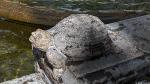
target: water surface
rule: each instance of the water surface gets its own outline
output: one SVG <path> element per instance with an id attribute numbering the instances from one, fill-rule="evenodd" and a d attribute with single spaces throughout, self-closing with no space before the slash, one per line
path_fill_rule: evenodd
<path id="1" fill-rule="evenodd" d="M 26 24 L 20 24 L 13 21 L 6 21 L 0 20 L 0 82 L 12 79 L 26 75 L 34 72 L 34 68 L 33 63 L 34 61 L 31 48 L 30 43 L 28 40 L 29 37 L 31 32 L 35 30 L 38 27 L 32 27 Z"/>

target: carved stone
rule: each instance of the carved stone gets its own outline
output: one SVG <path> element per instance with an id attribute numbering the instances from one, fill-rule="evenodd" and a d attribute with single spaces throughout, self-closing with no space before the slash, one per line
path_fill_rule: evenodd
<path id="1" fill-rule="evenodd" d="M 78 14 L 76 15 L 72 15 L 59 22 L 56 26 L 46 31 L 51 37 L 47 38 L 50 43 L 44 45 L 45 46 L 47 45 L 43 53 L 43 46 L 39 47 L 35 46 L 39 42 L 47 42 L 41 38 L 41 39 L 34 40 L 39 36 L 33 34 L 29 39 L 36 38 L 31 41 L 33 45 L 33 52 L 37 61 L 36 65 L 37 65 L 38 71 L 44 74 L 43 78 L 44 78 L 46 82 L 50 81 L 54 84 L 120 84 L 125 83 L 135 78 L 141 77 L 149 72 L 150 63 L 149 54 L 150 47 L 149 46 L 150 42 L 149 35 L 149 31 L 150 27 L 148 26 L 150 22 L 150 15 L 145 16 L 131 19 L 118 22 L 105 25 L 96 17 L 90 15 L 84 14 Z M 46 37 L 43 32 L 38 34 L 40 34 Z M 134 26 L 136 25 L 142 25 L 140 26 Z M 39 32 L 38 30 L 34 33 Z"/>

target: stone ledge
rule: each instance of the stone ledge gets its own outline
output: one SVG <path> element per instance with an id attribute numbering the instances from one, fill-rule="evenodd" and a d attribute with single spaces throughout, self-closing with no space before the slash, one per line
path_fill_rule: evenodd
<path id="1" fill-rule="evenodd" d="M 45 83 L 42 79 L 39 73 L 32 73 L 34 74 L 27 75 L 20 78 L 15 79 L 4 82 L 0 83 L 1 84 L 45 84 Z"/>

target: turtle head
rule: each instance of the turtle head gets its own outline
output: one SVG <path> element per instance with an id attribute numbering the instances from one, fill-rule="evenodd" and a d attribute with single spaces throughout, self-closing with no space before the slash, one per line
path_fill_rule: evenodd
<path id="1" fill-rule="evenodd" d="M 30 37 L 29 40 L 32 44 L 32 46 L 39 49 L 43 51 L 46 51 L 49 47 L 53 45 L 52 39 L 52 35 L 47 31 L 40 29 L 35 30 L 37 31 L 32 32 Z"/>

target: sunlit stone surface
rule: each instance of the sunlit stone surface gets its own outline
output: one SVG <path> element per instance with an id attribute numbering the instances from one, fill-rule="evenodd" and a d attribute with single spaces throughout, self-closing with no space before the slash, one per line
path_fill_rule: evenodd
<path id="1" fill-rule="evenodd" d="M 7 82 L 0 83 L 1 84 L 46 84 L 42 79 L 40 74 L 36 73 L 32 73 L 34 74 L 27 75 L 20 78 L 15 79 L 7 81 Z"/>

